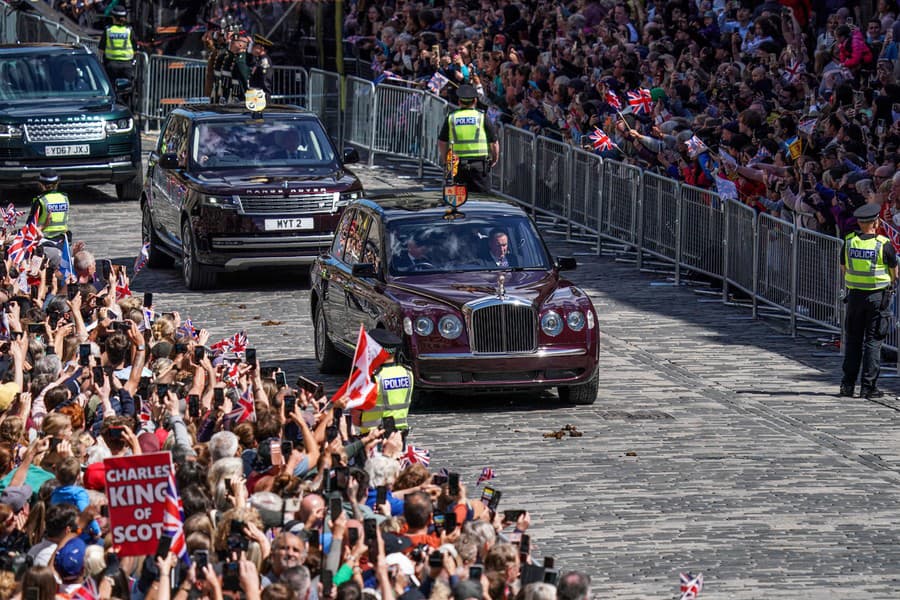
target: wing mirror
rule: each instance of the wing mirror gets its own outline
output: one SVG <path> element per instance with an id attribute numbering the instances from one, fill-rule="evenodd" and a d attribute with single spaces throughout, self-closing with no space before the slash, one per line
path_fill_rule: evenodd
<path id="1" fill-rule="evenodd" d="M 556 258 L 556 269 L 559 271 L 569 271 L 577 269 L 577 262 L 575 258 L 570 256 L 562 256 Z"/>
<path id="2" fill-rule="evenodd" d="M 343 163 L 348 164 L 357 163 L 361 160 L 357 149 L 353 147 L 345 147 L 343 151 Z"/>
<path id="3" fill-rule="evenodd" d="M 170 169 L 175 169 L 179 167 L 177 155 L 174 153 L 164 153 L 159 158 L 158 164 L 161 168 Z"/>

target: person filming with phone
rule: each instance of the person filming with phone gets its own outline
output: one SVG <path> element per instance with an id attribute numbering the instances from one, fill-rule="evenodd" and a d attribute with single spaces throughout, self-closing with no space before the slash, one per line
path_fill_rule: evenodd
<path id="1" fill-rule="evenodd" d="M 26 222 L 33 223 L 41 230 L 42 236 L 41 243 L 50 264 L 54 269 L 58 268 L 61 260 L 63 244 L 71 234 L 68 225 L 69 213 L 69 200 L 66 194 L 58 190 L 60 180 L 58 174 L 52 169 L 45 169 L 40 172 L 38 180 L 41 192 L 33 199 L 30 213 Z"/>

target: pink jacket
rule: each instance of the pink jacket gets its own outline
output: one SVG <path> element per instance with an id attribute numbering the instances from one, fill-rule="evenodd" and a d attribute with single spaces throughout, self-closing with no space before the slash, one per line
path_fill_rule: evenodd
<path id="1" fill-rule="evenodd" d="M 839 46 L 838 59 L 841 65 L 849 69 L 860 66 L 867 62 L 870 62 L 872 56 L 871 51 L 866 44 L 862 32 L 858 29 L 852 30 L 848 51 L 848 45 L 846 41 Z M 865 59 L 868 54 L 868 60 Z"/>

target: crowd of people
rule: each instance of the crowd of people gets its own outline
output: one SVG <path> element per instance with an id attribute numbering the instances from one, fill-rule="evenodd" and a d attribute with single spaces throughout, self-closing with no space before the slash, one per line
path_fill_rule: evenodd
<path id="1" fill-rule="evenodd" d="M 547 559 L 531 558 L 528 512 L 498 509 L 499 494 L 488 493 L 489 474 L 482 488 L 445 470 L 429 470 L 430 454 L 402 430 L 361 429 L 346 408 L 347 396 L 331 398 L 305 383 L 290 385 L 280 369 L 260 366 L 245 336 L 236 335 L 216 344 L 205 329 L 165 307 L 153 306 L 152 294 L 132 295 L 126 268 L 96 258 L 78 242 L 59 261 L 16 253 L 0 265 L 0 411 L 0 598 L 168 599 L 237 597 L 268 600 L 395 598 L 584 600 L 589 597 L 589 576 L 578 572 L 558 573 Z M 180 515 L 167 521 L 154 555 L 131 556 L 115 512 L 126 496 L 109 488 L 123 479 L 108 476 L 112 459 L 168 453 L 175 470 L 170 496 L 178 498 Z"/>
<path id="2" fill-rule="evenodd" d="M 427 3 L 398 0 L 394 2 L 358 2 L 345 21 L 345 41 L 390 84 L 427 86 L 453 102 L 459 85 L 474 85 L 490 118 L 711 190 L 821 233 L 844 235 L 856 227 L 851 213 L 865 202 L 882 204 L 882 221 L 900 226 L 900 183 L 892 180 L 900 154 L 899 24 L 897 2 L 889 0 L 868 3 L 836 0 L 824 4 L 798 0 L 757 2 L 730 0 L 624 2 L 620 0 L 533 1 L 501 3 L 491 1 Z"/>

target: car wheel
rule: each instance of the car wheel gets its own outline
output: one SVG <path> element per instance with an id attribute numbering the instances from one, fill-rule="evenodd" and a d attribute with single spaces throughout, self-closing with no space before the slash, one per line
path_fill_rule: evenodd
<path id="1" fill-rule="evenodd" d="M 120 201 L 135 201 L 139 200 L 143 189 L 143 173 L 139 170 L 133 179 L 128 182 L 121 184 L 116 184 L 116 192 L 117 196 Z"/>
<path id="2" fill-rule="evenodd" d="M 324 309 L 320 303 L 316 310 L 314 332 L 315 352 L 315 356 L 318 363 L 320 372 L 328 374 L 336 373 L 340 372 L 344 362 L 344 358 L 331 342 L 327 333 L 327 325 L 324 313 Z"/>
<path id="3" fill-rule="evenodd" d="M 149 243 L 148 250 L 148 259 L 147 266 L 151 268 L 160 268 L 171 267 L 174 261 L 172 257 L 161 251 L 159 247 L 160 242 L 153 228 L 152 222 L 152 218 L 149 205 L 145 203 L 142 212 L 142 222 L 141 226 L 142 238 L 142 246 Z"/>
<path id="4" fill-rule="evenodd" d="M 581 384 L 569 386 L 558 386 L 559 399 L 566 403 L 578 405 L 590 405 L 594 404 L 597 398 L 599 383 L 599 369 L 589 380 Z"/>
<path id="5" fill-rule="evenodd" d="M 208 271 L 197 261 L 196 252 L 196 247 L 193 238 L 193 233 L 189 221 L 186 220 L 182 225 L 182 274 L 184 283 L 189 290 L 203 290 L 213 287 L 216 277 L 215 273 Z"/>

